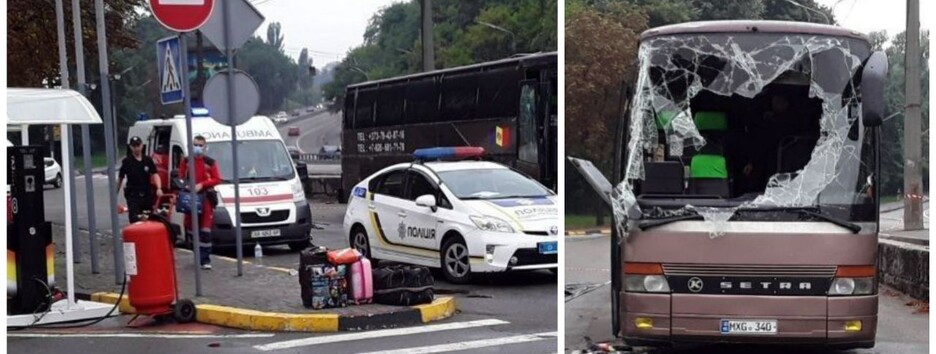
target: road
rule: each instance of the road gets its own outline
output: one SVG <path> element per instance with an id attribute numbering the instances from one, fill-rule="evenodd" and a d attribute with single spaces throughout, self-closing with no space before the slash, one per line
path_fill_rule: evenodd
<path id="1" fill-rule="evenodd" d="M 903 207 L 898 209 L 882 212 L 880 215 L 881 231 L 898 230 L 903 229 L 903 221 L 904 211 Z M 929 212 L 929 203 L 928 198 L 922 203 L 924 228 L 928 230 Z M 885 209 L 884 204 L 881 209 Z M 893 206 L 897 204 L 889 204 Z"/>
<path id="2" fill-rule="evenodd" d="M 610 239 L 606 236 L 586 236 L 584 237 L 566 237 L 565 247 L 566 251 L 565 277 L 566 285 L 577 284 L 584 286 L 595 286 L 594 290 L 565 303 L 565 350 L 570 351 L 586 349 L 586 335 L 596 342 L 606 342 L 613 339 L 611 331 L 610 296 Z M 928 353 L 928 337 L 929 329 L 928 314 L 915 313 L 915 309 L 904 305 L 910 300 L 901 295 L 886 290 L 881 292 L 879 307 L 879 321 L 877 329 L 877 344 L 873 349 L 842 351 L 836 352 L 842 354 L 869 354 L 876 353 L 899 354 L 919 354 Z M 641 348 L 639 352 L 658 354 L 671 354 L 776 353 L 788 353 L 791 348 L 773 348 L 774 351 L 744 346 L 738 347 L 710 346 L 695 346 L 676 350 L 652 350 Z"/>
<path id="3" fill-rule="evenodd" d="M 130 318 L 124 318 L 91 328 L 77 330 L 77 337 L 8 338 L 9 352 L 55 353 L 62 352 L 125 353 L 201 352 L 213 350 L 235 353 L 260 352 L 254 345 L 315 337 L 320 344 L 299 347 L 277 352 L 318 352 L 322 353 L 383 351 L 393 349 L 411 349 L 425 346 L 461 343 L 441 348 L 450 351 L 456 348 L 473 348 L 462 352 L 499 353 L 554 353 L 557 348 L 557 276 L 545 271 L 486 276 L 472 285 L 454 285 L 443 281 L 440 273 L 435 273 L 437 293 L 456 296 L 460 313 L 450 319 L 427 326 L 411 327 L 393 336 L 377 337 L 381 332 L 365 332 L 364 338 L 349 340 L 339 334 L 260 333 L 266 336 L 245 336 L 259 333 L 210 327 L 200 328 L 196 332 L 214 336 L 199 338 L 179 338 L 179 333 L 192 331 L 186 327 L 172 326 L 135 338 L 92 337 L 94 333 L 128 332 L 123 326 Z M 332 248 L 347 248 L 347 239 L 340 228 L 345 205 L 312 201 L 313 217 L 320 229 L 315 231 L 313 243 Z M 298 267 L 298 255 L 284 246 L 264 248 L 263 264 L 291 268 Z M 45 193 L 45 208 L 47 220 L 64 225 L 63 189 L 47 189 Z M 95 175 L 94 180 L 98 227 L 109 222 L 106 192 L 106 179 Z M 79 227 L 87 228 L 83 178 L 79 178 L 77 190 L 79 201 Z M 101 254 L 102 265 L 111 264 L 112 254 Z M 236 257 L 233 251 L 223 251 L 214 256 Z M 462 329 L 447 329 L 432 326 L 436 324 L 448 324 Z M 126 225 L 126 215 L 120 215 L 120 225 Z M 210 343 L 218 343 L 220 347 L 207 349 Z M 253 252 L 249 250 L 244 253 L 249 261 Z M 89 242 L 80 240 L 85 252 Z M 480 349 L 476 345 L 492 345 Z M 102 273 L 107 274 L 110 270 L 102 268 Z M 90 267 L 87 260 L 81 266 Z M 424 333 L 415 333 L 419 330 L 428 330 Z"/>
<path id="4" fill-rule="evenodd" d="M 295 146 L 305 153 L 318 153 L 320 149 L 323 145 L 332 145 L 339 146 L 341 139 L 342 119 L 341 112 L 318 111 L 308 116 L 302 116 L 294 118 L 288 122 L 279 125 L 279 130 L 285 141 L 288 146 Z M 288 129 L 291 127 L 298 127 L 300 130 L 300 136 L 288 136 Z"/>

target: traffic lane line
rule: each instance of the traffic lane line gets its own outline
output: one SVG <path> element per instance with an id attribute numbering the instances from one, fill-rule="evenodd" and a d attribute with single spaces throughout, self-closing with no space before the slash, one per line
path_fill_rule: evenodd
<path id="1" fill-rule="evenodd" d="M 256 345 L 254 348 L 261 351 L 271 351 L 325 344 L 332 343 L 382 338 L 452 330 L 482 327 L 509 324 L 509 322 L 496 319 L 476 320 L 478 321 L 459 322 L 413 327 L 378 330 L 366 332 L 343 334 L 319 337 L 315 337 Z"/>
<path id="2" fill-rule="evenodd" d="M 273 337 L 276 335 L 272 333 L 236 334 L 222 334 L 218 335 L 206 334 L 159 334 L 137 333 L 8 333 L 7 337 L 34 338 L 149 338 L 172 339 L 225 339 L 248 338 L 266 338 Z"/>
<path id="3" fill-rule="evenodd" d="M 531 342 L 544 340 L 557 339 L 557 332 L 544 332 L 542 333 L 529 334 L 507 337 L 461 342 L 446 344 L 429 346 L 380 351 L 368 352 L 362 354 L 421 354 L 438 353 L 468 350 L 490 347 Z"/>

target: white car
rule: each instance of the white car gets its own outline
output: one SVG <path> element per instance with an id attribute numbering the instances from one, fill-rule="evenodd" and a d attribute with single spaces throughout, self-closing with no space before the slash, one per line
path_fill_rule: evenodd
<path id="1" fill-rule="evenodd" d="M 56 188 L 60 188 L 63 182 L 62 171 L 60 165 L 52 158 L 48 157 L 44 158 L 45 176 L 45 184 L 51 184 Z"/>
<path id="2" fill-rule="evenodd" d="M 454 283 L 467 283 L 475 273 L 519 270 L 548 269 L 555 272 L 558 266 L 558 208 L 556 195 L 536 181 L 499 163 L 480 161 L 440 162 L 399 163 L 381 170 L 356 185 L 349 199 L 343 227 L 351 245 L 373 260 L 386 260 L 440 268 L 447 279 Z M 420 156 L 421 149 L 416 151 L 417 160 L 430 160 Z"/>
<path id="3" fill-rule="evenodd" d="M 286 112 L 282 111 L 275 115 L 273 119 L 276 124 L 284 123 L 288 122 L 289 115 Z"/>

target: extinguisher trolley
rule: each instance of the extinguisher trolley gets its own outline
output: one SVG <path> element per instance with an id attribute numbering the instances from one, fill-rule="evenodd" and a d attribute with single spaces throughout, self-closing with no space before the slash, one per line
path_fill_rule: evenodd
<path id="1" fill-rule="evenodd" d="M 123 234 L 126 263 L 126 272 L 131 279 L 128 287 L 129 303 L 137 310 L 137 314 L 148 315 L 157 318 L 172 316 L 180 323 L 192 322 L 196 316 L 196 307 L 190 299 L 180 299 L 176 277 L 174 253 L 174 243 L 175 237 L 170 222 L 175 199 L 173 195 L 166 195 L 157 199 L 153 212 L 147 215 L 143 219 L 124 228 Z"/>

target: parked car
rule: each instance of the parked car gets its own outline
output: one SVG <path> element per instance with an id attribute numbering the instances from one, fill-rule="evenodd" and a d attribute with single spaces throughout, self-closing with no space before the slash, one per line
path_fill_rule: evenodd
<path id="1" fill-rule="evenodd" d="M 52 158 L 48 157 L 44 158 L 45 172 L 45 184 L 52 184 L 56 188 L 61 188 L 63 180 L 62 177 L 62 171 L 60 165 Z"/>
<path id="2" fill-rule="evenodd" d="M 294 146 L 287 146 L 287 151 L 292 159 L 297 162 L 300 158 L 300 155 L 303 153 L 298 147 Z"/>
<path id="3" fill-rule="evenodd" d="M 288 135 L 291 136 L 299 136 L 300 134 L 300 128 L 298 127 L 293 126 L 288 128 Z"/>

